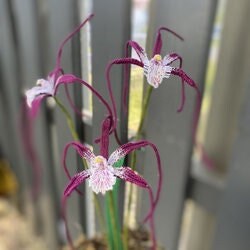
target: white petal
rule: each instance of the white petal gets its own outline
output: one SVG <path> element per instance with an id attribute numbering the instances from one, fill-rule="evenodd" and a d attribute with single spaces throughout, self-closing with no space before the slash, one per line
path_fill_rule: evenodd
<path id="1" fill-rule="evenodd" d="M 33 102 L 35 98 L 41 95 L 54 95 L 54 89 L 52 84 L 48 81 L 43 79 L 41 79 L 37 80 L 37 86 L 36 86 L 30 89 L 25 92 L 27 99 L 27 103 L 29 107 L 31 107 Z"/>

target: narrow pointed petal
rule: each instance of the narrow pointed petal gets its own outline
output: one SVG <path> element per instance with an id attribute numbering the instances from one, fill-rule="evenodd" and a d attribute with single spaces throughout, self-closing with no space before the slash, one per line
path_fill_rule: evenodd
<path id="1" fill-rule="evenodd" d="M 128 58 L 119 58 L 121 59 L 116 59 L 110 62 L 107 67 L 106 70 L 106 79 L 108 90 L 112 105 L 114 117 L 114 126 L 112 130 L 112 132 L 116 129 L 117 123 L 117 113 L 116 102 L 113 93 L 112 86 L 111 88 L 110 72 L 113 65 L 117 65 L 122 64 L 126 65 L 131 64 L 143 67 L 143 63 L 137 60 L 138 59 Z M 123 90 L 123 99 L 127 98 L 127 96 L 124 96 L 128 94 L 128 81 L 126 80 L 124 84 Z"/>
<path id="2" fill-rule="evenodd" d="M 156 192 L 156 196 L 154 202 L 154 207 L 156 206 L 159 200 L 160 195 L 162 186 L 162 176 L 163 178 L 162 170 L 161 161 L 159 153 L 157 147 L 152 143 L 146 140 L 141 140 L 143 141 L 135 142 L 130 142 L 123 145 L 113 152 L 110 156 L 108 160 L 108 164 L 111 165 L 112 165 L 120 159 L 124 157 L 131 152 L 137 149 L 142 148 L 148 146 L 152 148 L 155 154 L 156 159 L 157 163 L 158 179 L 158 183 Z"/>
<path id="3" fill-rule="evenodd" d="M 183 61 L 181 55 L 180 57 L 177 53 L 173 53 L 166 55 L 163 60 L 163 64 L 168 66 L 169 65 L 178 60 L 179 62 L 179 66 L 180 70 L 182 67 L 182 63 Z M 186 98 L 185 93 L 185 83 L 183 79 L 182 78 L 181 95 L 181 101 L 178 109 L 177 112 L 182 112 L 182 111 L 184 107 Z"/>
<path id="4" fill-rule="evenodd" d="M 131 40 L 127 42 L 127 46 L 130 46 L 135 50 L 141 61 L 144 65 L 147 64 L 148 60 L 149 61 L 146 53 L 142 47 L 137 43 L 134 41 Z"/>
<path id="5" fill-rule="evenodd" d="M 160 27 L 157 32 L 157 35 L 153 51 L 153 56 L 157 54 L 161 54 L 162 44 L 162 38 L 161 31 L 166 31 L 172 34 L 178 38 L 183 41 L 184 39 L 182 37 L 172 30 L 166 27 Z"/>
<path id="6" fill-rule="evenodd" d="M 73 147 L 81 157 L 85 159 L 89 162 L 91 162 L 95 157 L 95 156 L 91 150 L 85 146 L 78 142 L 70 142 L 65 146 L 62 159 L 63 163 L 63 167 L 66 174 L 69 179 L 71 179 L 71 177 L 69 171 L 67 167 L 66 161 L 67 153 L 70 147 Z"/>
<path id="7" fill-rule="evenodd" d="M 89 178 L 90 175 L 89 170 L 83 170 L 83 171 L 77 174 L 73 177 L 71 179 L 69 183 L 66 187 L 64 191 L 64 195 L 68 197 L 69 196 L 70 196 L 73 191 L 88 178 Z"/>
<path id="8" fill-rule="evenodd" d="M 179 68 L 182 68 L 182 64 L 183 60 L 181 56 L 180 56 L 176 53 L 169 53 L 171 54 L 167 54 L 163 59 L 163 64 L 167 66 L 168 66 L 177 60 L 179 60 Z"/>
<path id="9" fill-rule="evenodd" d="M 61 62 L 62 53 L 64 45 L 77 33 L 78 33 L 85 24 L 92 18 L 93 18 L 94 14 L 90 14 L 84 21 L 69 34 L 63 41 L 59 47 L 57 54 L 56 64 L 56 68 L 60 68 Z"/>
<path id="10" fill-rule="evenodd" d="M 195 89 L 200 100 L 200 94 L 199 89 L 196 83 L 181 69 L 177 68 L 172 68 L 171 74 L 179 76 L 179 77 L 183 80 L 190 86 Z"/>
<path id="11" fill-rule="evenodd" d="M 79 83 L 84 86 L 88 88 L 103 104 L 106 108 L 109 116 L 113 116 L 112 110 L 109 105 L 101 94 L 95 90 L 92 86 L 83 80 L 71 74 L 65 74 L 61 76 L 57 79 L 57 80 L 55 88 L 55 94 L 57 91 L 58 87 L 62 84 L 70 84 Z"/>
<path id="12" fill-rule="evenodd" d="M 101 156 L 102 156 L 106 159 L 108 158 L 109 152 L 109 132 L 112 126 L 112 117 L 108 117 L 103 121 L 102 126 L 101 139 L 100 152 Z"/>
<path id="13" fill-rule="evenodd" d="M 47 96 L 53 96 L 54 94 L 54 86 L 52 81 L 43 79 L 38 79 L 37 82 L 37 86 L 35 86 L 25 92 L 26 97 L 26 101 L 28 106 L 31 110 L 32 117 L 33 116 L 35 116 L 37 112 L 40 105 L 42 99 Z"/>
<path id="14" fill-rule="evenodd" d="M 110 156 L 108 160 L 108 162 L 111 166 L 112 165 L 131 152 L 137 149 L 139 149 L 146 146 L 148 144 L 144 141 L 140 141 L 138 142 L 131 142 L 124 144 L 115 150 Z"/>
<path id="15" fill-rule="evenodd" d="M 119 168 L 115 168 L 114 171 L 114 175 L 119 178 L 123 180 L 131 183 L 143 188 L 148 188 L 149 186 L 146 180 L 135 171 L 128 167 L 121 167 Z"/>
<path id="16" fill-rule="evenodd" d="M 181 100 L 178 110 L 176 111 L 180 113 L 181 112 L 182 112 L 184 107 L 186 98 L 185 91 L 185 83 L 183 79 L 182 78 L 181 93 Z"/>

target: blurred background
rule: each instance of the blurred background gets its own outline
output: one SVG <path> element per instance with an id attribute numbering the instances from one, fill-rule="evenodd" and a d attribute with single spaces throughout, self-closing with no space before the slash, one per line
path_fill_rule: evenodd
<path id="1" fill-rule="evenodd" d="M 132 39 L 139 43 L 151 57 L 157 29 L 162 26 L 172 29 L 185 38 L 183 42 L 164 32 L 162 56 L 174 51 L 183 57 L 183 70 L 195 80 L 202 94 L 202 106 L 197 129 L 194 133 L 198 97 L 192 88 L 186 86 L 186 104 L 182 113 L 176 113 L 180 100 L 181 82 L 176 76 L 166 80 L 153 92 L 145 127 L 145 137 L 157 145 L 161 155 L 164 171 L 163 191 L 156 212 L 156 231 L 159 242 L 168 250 L 250 250 L 250 221 L 249 217 L 250 203 L 250 35 L 249 27 L 250 0 L 130 0 L 76 1 L 60 0 L 0 0 L 0 250 L 33 249 L 58 249 L 66 242 L 63 223 L 61 219 L 61 196 L 67 181 L 61 165 L 61 156 L 65 144 L 72 140 L 63 116 L 49 97 L 44 103 L 35 120 L 30 123 L 23 111 L 24 91 L 34 86 L 37 79 L 46 77 L 55 65 L 56 55 L 60 42 L 90 13 L 95 13 L 95 18 L 64 47 L 62 65 L 66 73 L 72 72 L 90 83 L 109 100 L 105 80 L 105 67 L 111 59 L 123 57 L 126 41 Z M 115 97 L 118 103 L 120 136 L 124 142 L 130 140 L 137 129 L 146 85 L 142 70 L 131 66 L 131 82 L 129 98 L 129 119 L 120 111 L 123 75 L 121 66 L 115 66 L 112 70 L 112 79 Z M 70 88 L 71 97 L 84 114 L 83 118 L 71 113 L 82 141 L 98 150 L 93 141 L 100 133 L 100 124 L 105 111 L 99 101 L 88 91 L 77 85 Z M 91 238 L 97 231 L 91 193 L 83 187 L 84 197 L 73 194 L 68 205 L 69 228 L 76 239 L 82 232 Z M 140 166 L 139 170 L 152 186 L 156 185 L 156 169 L 152 152 L 145 150 L 139 152 L 138 161 Z M 148 209 L 143 192 L 138 194 L 134 206 L 135 217 L 140 220 Z M 70 168 L 73 173 L 82 168 L 74 152 L 69 153 Z M 63 102 L 68 103 L 64 89 L 60 88 L 58 95 Z M 137 224 L 131 219 L 131 228 Z"/>

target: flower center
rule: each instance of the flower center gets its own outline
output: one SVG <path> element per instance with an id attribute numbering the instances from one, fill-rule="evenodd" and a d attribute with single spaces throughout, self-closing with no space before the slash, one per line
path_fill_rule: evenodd
<path id="1" fill-rule="evenodd" d="M 96 156 L 94 160 L 93 159 L 93 164 L 91 170 L 91 175 L 89 181 L 89 185 L 95 193 L 99 193 L 100 192 L 104 195 L 106 191 L 111 190 L 112 190 L 113 186 L 115 183 L 116 179 L 113 173 L 113 169 L 112 166 L 109 166 L 106 159 L 102 156 Z"/>
<path id="2" fill-rule="evenodd" d="M 96 156 L 94 160 L 94 167 L 97 167 L 101 169 L 105 169 L 107 166 L 107 160 L 102 156 Z"/>
<path id="3" fill-rule="evenodd" d="M 162 58 L 160 54 L 155 54 L 157 55 L 154 55 L 153 59 L 158 62 L 162 60 Z"/>

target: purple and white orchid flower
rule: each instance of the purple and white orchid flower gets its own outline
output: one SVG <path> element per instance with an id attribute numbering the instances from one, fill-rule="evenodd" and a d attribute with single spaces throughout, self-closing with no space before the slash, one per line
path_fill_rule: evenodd
<path id="1" fill-rule="evenodd" d="M 79 32 L 82 27 L 95 15 L 91 14 L 72 32 L 65 38 L 59 47 L 57 54 L 56 63 L 55 69 L 51 72 L 49 74 L 47 78 L 48 79 L 38 79 L 36 83 L 36 86 L 30 89 L 25 92 L 27 104 L 30 109 L 32 117 L 33 116 L 35 116 L 37 112 L 41 102 L 45 97 L 51 96 L 55 96 L 56 94 L 58 85 L 63 82 L 58 81 L 58 78 L 62 75 L 63 71 L 61 67 L 61 60 L 63 48 L 66 43 L 78 32 Z"/>
<path id="2" fill-rule="evenodd" d="M 100 154 L 96 155 L 87 147 L 78 142 L 70 142 L 65 147 L 63 155 L 63 165 L 66 173 L 70 180 L 64 191 L 63 202 L 63 215 L 65 220 L 67 237 L 72 248 L 74 247 L 68 229 L 66 217 L 66 201 L 73 191 L 77 190 L 78 186 L 86 180 L 88 180 L 89 185 L 96 194 L 100 193 L 104 195 L 106 192 L 112 190 L 117 178 L 124 180 L 124 181 L 132 183 L 147 190 L 148 190 L 150 199 L 151 207 L 147 216 L 145 217 L 144 222 L 149 220 L 150 224 L 153 243 L 155 249 L 156 244 L 153 218 L 155 207 L 157 204 L 160 194 L 162 183 L 162 173 L 160 157 L 157 149 L 155 145 L 147 141 L 131 142 L 121 146 L 108 156 L 109 136 L 109 132 L 112 125 L 112 117 L 107 117 L 103 123 L 102 129 L 102 133 L 100 141 Z M 157 161 L 159 179 L 156 197 L 154 200 L 152 189 L 145 179 L 135 171 L 127 166 L 115 167 L 114 164 L 136 149 L 147 146 L 151 146 L 155 153 Z M 81 157 L 85 159 L 88 163 L 89 168 L 78 173 L 71 178 L 66 163 L 66 159 L 67 153 L 70 147 L 73 147 Z"/>
<path id="3" fill-rule="evenodd" d="M 182 81 L 181 102 L 179 107 L 177 111 L 181 112 L 183 109 L 185 101 L 185 82 L 190 86 L 196 90 L 199 100 L 200 98 L 200 93 L 197 85 L 182 69 L 182 60 L 181 56 L 176 53 L 172 53 L 168 54 L 162 58 L 161 54 L 162 44 L 162 40 L 161 31 L 166 31 L 171 33 L 181 40 L 183 40 L 183 38 L 173 31 L 165 27 L 160 27 L 158 30 L 152 58 L 148 57 L 145 51 L 139 44 L 134 41 L 128 41 L 126 46 L 125 57 L 123 58 L 116 59 L 110 62 L 106 69 L 106 74 L 107 84 L 113 108 L 114 114 L 114 121 L 117 122 L 117 116 L 116 107 L 111 85 L 110 75 L 110 71 L 113 65 L 118 64 L 123 64 L 126 66 L 125 69 L 123 91 L 123 107 L 126 112 L 127 108 L 127 99 L 129 86 L 129 65 L 136 65 L 144 69 L 144 74 L 147 78 L 147 82 L 154 88 L 158 88 L 162 82 L 164 78 L 169 78 L 172 74 L 180 77 Z M 133 48 L 136 52 L 139 58 L 139 60 L 129 57 L 129 47 Z M 179 61 L 179 67 L 173 67 L 172 65 L 175 61 Z"/>

